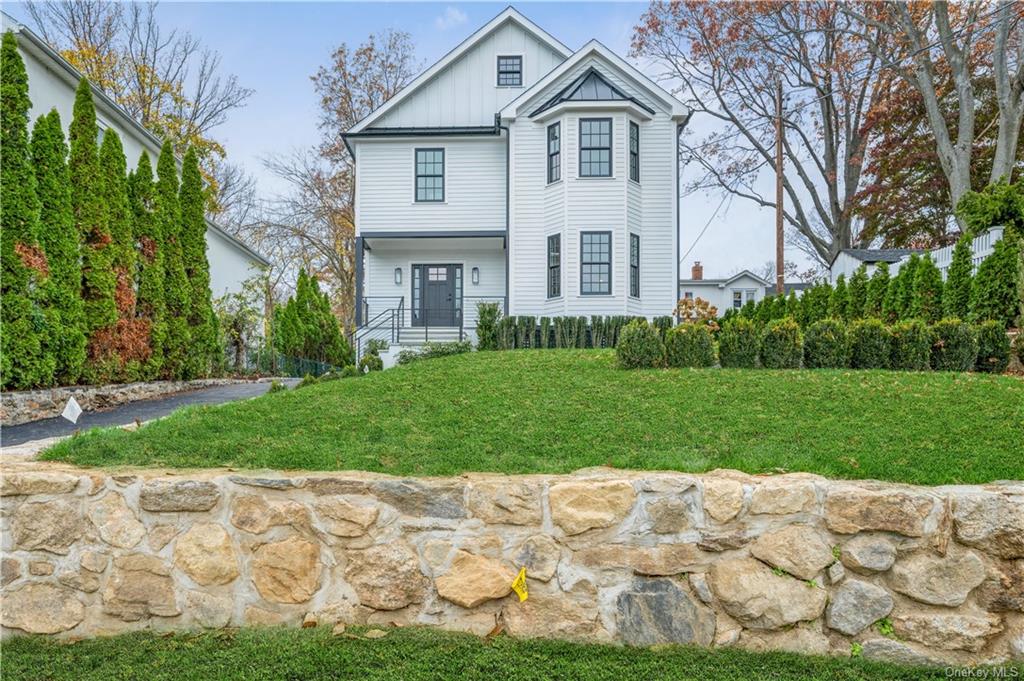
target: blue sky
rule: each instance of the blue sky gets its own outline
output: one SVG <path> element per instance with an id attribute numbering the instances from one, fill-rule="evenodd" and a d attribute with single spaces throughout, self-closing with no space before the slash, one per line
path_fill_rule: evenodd
<path id="1" fill-rule="evenodd" d="M 223 72 L 236 74 L 243 85 L 256 91 L 245 108 L 232 113 L 227 123 L 215 130 L 215 136 L 226 145 L 229 159 L 256 176 L 261 193 L 268 197 L 283 189 L 278 181 L 262 169 L 261 158 L 317 144 L 318 103 L 309 78 L 340 44 L 359 45 L 369 35 L 387 28 L 410 32 L 420 58 L 427 67 L 502 10 L 509 3 L 189 2 L 162 2 L 158 11 L 162 26 L 189 31 L 221 54 Z M 774 254 L 774 214 L 737 201 L 718 212 L 682 267 L 688 273 L 691 260 L 703 260 L 707 277 L 723 276 L 742 268 L 758 268 Z M 633 28 L 646 7 L 646 3 L 605 2 L 522 2 L 515 7 L 573 50 L 594 37 L 622 55 L 627 55 Z M 683 198 L 681 234 L 682 251 L 688 250 L 719 205 L 720 196 L 691 196 Z M 32 27 L 32 23 L 25 7 L 8 1 L 3 10 Z M 798 251 L 787 249 L 787 256 L 804 262 Z"/>

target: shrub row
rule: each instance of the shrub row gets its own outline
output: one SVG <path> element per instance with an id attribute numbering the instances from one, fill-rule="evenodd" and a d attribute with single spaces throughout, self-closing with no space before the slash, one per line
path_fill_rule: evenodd
<path id="1" fill-rule="evenodd" d="M 545 349 L 550 348 L 611 348 L 617 345 L 621 332 L 627 324 L 643 317 L 625 316 L 570 316 L 548 317 L 524 316 L 502 316 L 497 303 L 479 303 L 476 328 L 479 350 Z M 661 336 L 674 325 L 671 316 L 655 318 L 654 325 Z"/>

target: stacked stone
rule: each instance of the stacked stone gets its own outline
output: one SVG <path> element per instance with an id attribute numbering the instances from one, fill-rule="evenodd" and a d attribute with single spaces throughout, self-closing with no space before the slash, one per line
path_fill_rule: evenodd
<path id="1" fill-rule="evenodd" d="M 82 637 L 142 629 L 167 630 L 309 623 L 426 625 L 485 634 L 500 625 L 511 635 L 646 645 L 681 643 L 849 656 L 855 649 L 866 658 L 916 664 L 997 664 L 1024 659 L 1024 483 L 927 488 L 869 482 L 830 481 L 813 475 L 753 476 L 729 470 L 700 475 L 589 470 L 569 476 L 467 476 L 443 479 L 401 479 L 369 474 L 242 475 L 224 470 L 169 475 L 146 471 L 97 472 L 39 463 L 8 464 L 3 471 L 2 631 Z M 523 603 L 510 590 L 519 567 L 526 567 L 529 598 Z"/>

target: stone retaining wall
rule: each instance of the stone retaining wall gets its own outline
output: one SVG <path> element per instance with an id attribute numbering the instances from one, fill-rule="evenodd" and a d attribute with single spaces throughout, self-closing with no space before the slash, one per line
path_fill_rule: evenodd
<path id="1" fill-rule="evenodd" d="M 109 408 L 130 402 L 181 392 L 214 386 L 245 382 L 234 379 L 199 379 L 188 381 L 160 381 L 92 386 L 75 386 L 25 391 L 0 392 L 0 424 L 11 426 L 60 415 L 71 397 L 75 398 L 84 411 L 90 411 Z"/>
<path id="2" fill-rule="evenodd" d="M 728 470 L 700 475 L 589 470 L 568 476 L 469 476 L 439 479 L 402 479 L 366 474 L 102 471 L 29 463 L 6 465 L 2 482 L 2 632 L 84 637 L 142 629 L 166 630 L 309 623 L 418 624 L 485 634 L 501 624 L 510 635 L 649 645 L 675 642 L 840 655 L 913 663 L 966 665 L 1024 659 L 1024 482 L 931 489 L 870 482 L 837 482 L 810 475 L 755 477 Z M 529 598 L 521 604 L 509 586 L 521 566 L 527 569 Z"/>

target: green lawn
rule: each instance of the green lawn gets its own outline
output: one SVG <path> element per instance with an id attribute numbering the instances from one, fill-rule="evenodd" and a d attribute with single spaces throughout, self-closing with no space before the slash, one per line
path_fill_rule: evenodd
<path id="1" fill-rule="evenodd" d="M 736 650 L 711 650 L 678 646 L 642 649 L 548 641 L 517 641 L 503 636 L 491 640 L 418 628 L 390 630 L 383 639 L 365 639 L 358 635 L 332 636 L 326 628 L 223 631 L 218 633 L 169 635 L 135 634 L 67 644 L 39 637 L 10 639 L 3 644 L 3 674 L 5 681 L 139 679 L 181 681 L 214 681 L 224 679 L 369 679 L 413 681 L 424 679 L 473 679 L 503 681 L 516 679 L 623 680 L 671 679 L 675 681 L 719 679 L 826 680 L 887 679 L 945 679 L 943 670 L 912 669 L 867 662 L 860 659 L 811 657 L 780 653 L 751 654 Z"/>
<path id="2" fill-rule="evenodd" d="M 44 456 L 85 465 L 156 465 L 166 467 L 229 467 L 323 470 L 360 469 L 402 475 L 452 475 L 466 471 L 529 472 L 568 472 L 587 466 L 702 471 L 725 466 L 750 472 L 807 471 L 838 478 L 873 478 L 924 484 L 971 483 L 1024 478 L 1024 381 L 1016 377 L 967 374 L 824 370 L 663 370 L 629 371 L 618 368 L 612 352 L 551 350 L 477 353 L 423 361 L 365 377 L 345 379 L 224 406 L 188 408 L 132 433 L 117 430 L 80 435 L 58 445 Z"/>

